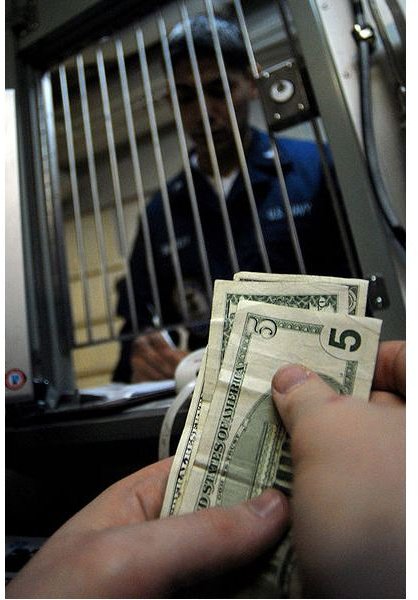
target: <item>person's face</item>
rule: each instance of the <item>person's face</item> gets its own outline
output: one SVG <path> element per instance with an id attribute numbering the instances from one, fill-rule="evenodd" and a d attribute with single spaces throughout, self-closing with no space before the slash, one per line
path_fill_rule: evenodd
<path id="1" fill-rule="evenodd" d="M 204 93 L 206 106 L 210 125 L 218 160 L 235 150 L 235 144 L 225 96 L 216 58 L 207 57 L 199 59 L 199 71 Z M 195 144 L 197 152 L 201 156 L 207 155 L 207 145 L 202 116 L 199 104 L 191 66 L 188 58 L 184 58 L 176 64 L 175 69 L 176 88 L 181 108 L 184 127 L 186 132 Z M 227 68 L 229 85 L 239 128 L 242 136 L 248 127 L 248 109 L 249 101 L 256 96 L 256 89 L 255 84 L 251 78 L 243 72 L 236 69 Z"/>

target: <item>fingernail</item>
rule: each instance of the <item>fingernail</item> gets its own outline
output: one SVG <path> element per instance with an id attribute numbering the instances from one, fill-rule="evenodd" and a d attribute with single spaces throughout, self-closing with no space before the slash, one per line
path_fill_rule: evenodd
<path id="1" fill-rule="evenodd" d="M 254 498 L 250 500 L 248 504 L 251 509 L 259 516 L 263 518 L 266 518 L 279 511 L 283 511 L 283 499 L 281 493 L 273 489 L 269 489 L 264 491 L 261 495 Z"/>
<path id="2" fill-rule="evenodd" d="M 299 365 L 287 365 L 280 368 L 273 380 L 273 384 L 274 390 L 281 394 L 288 393 L 292 388 L 305 382 L 310 372 L 305 368 Z"/>

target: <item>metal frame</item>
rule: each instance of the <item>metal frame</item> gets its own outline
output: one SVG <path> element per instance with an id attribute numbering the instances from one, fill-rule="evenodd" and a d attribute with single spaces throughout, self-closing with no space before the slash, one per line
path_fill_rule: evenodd
<path id="1" fill-rule="evenodd" d="M 373 282 L 382 277 L 384 284 L 383 290 L 371 300 L 370 307 L 375 317 L 383 319 L 382 339 L 403 339 L 405 335 L 405 306 L 404 293 L 398 276 L 396 263 L 397 255 L 396 242 L 392 239 L 383 222 L 378 210 L 369 179 L 362 149 L 351 116 L 351 110 L 346 99 L 326 36 L 317 2 L 313 0 L 308 0 L 302 3 L 298 0 L 287 0 L 297 30 L 300 44 L 308 71 L 311 75 L 311 82 L 333 154 L 335 166 L 342 192 L 346 211 L 363 277 L 369 278 Z"/>
<path id="2" fill-rule="evenodd" d="M 297 30 L 307 70 L 312 75 L 311 82 L 333 155 L 338 178 L 342 191 L 345 208 L 363 276 L 377 282 L 381 275 L 385 288 L 375 293 L 372 311 L 375 316 L 384 319 L 382 338 L 403 338 L 405 334 L 405 306 L 403 290 L 397 274 L 396 248 L 379 214 L 369 180 L 362 150 L 332 55 L 316 1 L 288 0 L 288 6 Z M 54 259 L 65 260 L 65 256 L 52 256 L 46 224 L 49 217 L 45 209 L 43 177 L 40 167 L 42 145 L 37 132 L 38 120 L 36 101 L 36 81 L 41 74 L 27 65 L 24 70 L 18 112 L 31 121 L 31 137 L 27 145 L 28 132 L 20 133 L 20 144 L 25 150 L 23 172 L 29 183 L 23 194 L 23 211 L 26 215 L 36 213 L 36 219 L 26 227 L 29 245 L 39 250 L 39 255 L 27 257 L 30 263 L 25 277 L 33 284 L 36 280 L 36 299 L 30 309 L 30 329 L 34 349 L 35 375 L 40 372 L 50 378 L 59 392 L 66 391 L 74 385 L 71 355 L 69 303 L 59 306 L 56 301 L 56 290 L 63 292 L 63 299 L 68 298 L 68 288 L 63 287 L 63 282 L 54 280 Z M 42 53 L 30 57 L 29 46 L 25 46 L 23 55 L 27 61 L 36 64 L 42 64 Z M 44 160 L 51 161 L 51 149 L 44 145 Z M 157 6 L 151 5 L 143 12 L 152 13 Z M 65 73 L 62 69 L 61 82 L 65 91 Z M 240 18 L 240 2 L 233 0 Z M 197 72 L 197 89 L 202 90 Z M 256 65 L 249 55 L 250 61 L 255 71 Z M 73 177 L 72 185 L 75 190 L 77 183 Z M 379 297 L 383 295 L 385 300 L 379 304 Z M 117 185 L 117 174 L 115 170 L 114 181 Z M 52 168 L 56 157 L 52 156 Z M 138 185 L 138 197 L 142 193 Z M 53 226 L 59 230 L 59 222 Z M 354 178 L 353 173 L 361 174 Z M 48 36 L 38 41 L 45 41 Z M 51 181 L 53 187 L 57 182 Z"/>
<path id="3" fill-rule="evenodd" d="M 29 342 L 29 331 L 27 315 L 26 290 L 26 284 L 24 274 L 24 255 L 19 180 L 19 162 L 16 125 L 15 92 L 8 89 L 5 93 L 5 126 L 4 130 L 5 140 L 5 217 L 7 225 L 5 229 L 5 284 L 7 292 L 5 296 L 5 335 L 8 348 L 5 359 L 6 381 L 6 402 L 21 402 L 26 400 L 33 392 L 31 360 Z"/>
<path id="4" fill-rule="evenodd" d="M 72 357 L 70 314 L 67 285 L 64 295 L 67 299 L 64 307 L 57 304 L 56 289 L 64 284 L 54 279 L 57 267 L 51 252 L 48 223 L 50 216 L 46 210 L 43 161 L 49 162 L 48 141 L 41 139 L 45 132 L 40 131 L 39 108 L 40 84 L 43 73 L 53 57 L 54 62 L 64 48 L 66 53 L 73 53 L 81 46 L 107 32 L 114 31 L 115 23 L 124 24 L 131 22 L 133 14 L 138 18 L 148 14 L 169 1 L 155 0 L 144 6 L 130 0 L 115 3 L 102 0 L 94 5 L 86 1 L 84 11 L 79 10 L 77 16 L 68 11 L 61 20 L 57 17 L 57 27 L 52 30 L 48 27 L 40 35 L 35 31 L 14 41 L 14 55 L 8 57 L 9 79 L 16 82 L 16 105 L 18 145 L 20 153 L 19 166 L 23 245 L 26 288 L 33 290 L 27 297 L 28 325 L 32 351 L 31 360 L 33 377 L 49 384 L 50 396 L 74 390 L 74 371 Z M 62 248 L 57 250 L 61 259 L 65 259 L 61 254 Z"/>
<path id="5" fill-rule="evenodd" d="M 30 292 L 26 296 L 29 335 L 31 350 L 32 377 L 36 380 L 42 378 L 43 383 L 52 382 L 55 387 L 49 386 L 51 399 L 56 389 L 60 391 L 73 389 L 74 377 L 70 346 L 65 340 L 62 329 L 65 325 L 55 298 L 55 284 L 52 278 L 50 242 L 46 225 L 48 217 L 46 213 L 43 176 L 38 106 L 39 92 L 38 88 L 40 77 L 32 68 L 10 58 L 16 73 L 16 98 L 17 132 L 19 155 L 20 198 L 23 244 L 25 286 Z M 71 332 L 67 328 L 67 335 Z"/>

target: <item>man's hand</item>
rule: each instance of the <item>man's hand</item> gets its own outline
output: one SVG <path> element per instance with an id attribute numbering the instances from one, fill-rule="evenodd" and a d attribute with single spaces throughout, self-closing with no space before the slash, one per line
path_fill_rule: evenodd
<path id="1" fill-rule="evenodd" d="M 130 360 L 132 372 L 131 382 L 136 383 L 174 378 L 176 368 L 179 362 L 189 353 L 178 349 L 169 344 L 160 332 L 153 331 L 139 336 L 133 341 Z"/>
<path id="2" fill-rule="evenodd" d="M 273 399 L 291 437 L 294 480 L 292 507 L 295 549 L 305 581 L 308 597 L 357 598 L 405 598 L 405 344 L 401 342 L 387 342 L 380 345 L 370 403 L 366 403 L 355 398 L 339 396 L 317 375 L 300 366 L 290 365 L 279 370 L 273 378 L 272 387 Z"/>
<path id="3" fill-rule="evenodd" d="M 288 509 L 286 498 L 276 491 L 268 490 L 257 498 L 230 508 L 214 508 L 183 516 L 158 520 L 172 459 L 166 459 L 134 474 L 113 485 L 71 519 L 49 539 L 36 555 L 6 588 L 6 598 L 120 598 L 167 597 L 180 588 L 249 562 L 271 547 L 279 538 L 287 523 Z"/>
<path id="4" fill-rule="evenodd" d="M 302 367 L 291 366 L 281 369 L 273 378 L 273 398 L 291 435 L 294 472 L 293 520 L 296 551 L 309 594 L 313 597 L 403 597 L 405 586 L 405 498 L 404 347 L 403 343 L 381 344 L 371 403 L 338 396 L 317 376 Z M 187 515 L 158 520 L 171 462 L 167 458 L 115 484 L 64 525 L 42 548 L 7 588 L 7 597 L 75 598 L 80 597 L 166 597 L 181 588 L 250 562 L 278 541 L 287 523 L 288 504 L 278 491 L 268 490 L 254 500 L 229 508 L 214 508 Z"/>

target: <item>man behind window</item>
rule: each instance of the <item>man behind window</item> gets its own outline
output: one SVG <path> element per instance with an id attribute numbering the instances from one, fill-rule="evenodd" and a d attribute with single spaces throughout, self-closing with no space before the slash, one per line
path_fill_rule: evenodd
<path id="1" fill-rule="evenodd" d="M 269 136 L 249 125 L 249 104 L 257 95 L 256 84 L 249 71 L 247 54 L 238 27 L 232 22 L 216 16 L 216 26 L 252 187 L 272 272 L 295 273 L 299 271 L 289 232 Z M 253 221 L 216 57 L 208 18 L 202 14 L 191 19 L 190 23 L 216 156 L 220 172 L 240 270 L 265 271 L 258 248 Z M 349 275 L 325 181 L 316 144 L 312 142 L 282 138 L 276 142 L 303 255 L 308 273 L 339 276 Z M 231 279 L 233 275 L 218 196 L 183 25 L 179 22 L 169 35 L 169 45 L 184 128 L 193 145 L 189 158 L 212 279 Z M 120 358 L 113 376 L 114 381 L 134 382 L 172 378 L 177 365 L 187 352 L 172 345 L 158 332 L 151 329 L 155 323 L 155 312 L 145 254 L 143 234 L 139 228 L 130 261 L 139 326 L 148 330 L 134 340 L 122 342 Z M 190 321 L 195 322 L 187 330 L 189 351 L 206 345 L 211 302 L 206 293 L 185 173 L 184 170 L 167 184 Z M 151 200 L 147 208 L 163 322 L 168 325 L 182 322 L 179 297 L 173 266 L 161 194 L 157 193 Z M 125 279 L 118 283 L 118 314 L 126 320 L 120 333 L 126 334 L 132 331 Z M 171 336 L 176 342 L 176 332 L 171 330 Z"/>

